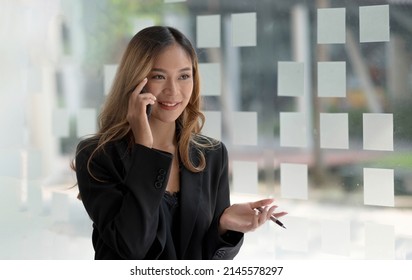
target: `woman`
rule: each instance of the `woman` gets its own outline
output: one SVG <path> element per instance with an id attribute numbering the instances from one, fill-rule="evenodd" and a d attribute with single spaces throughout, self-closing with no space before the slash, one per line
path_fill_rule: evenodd
<path id="1" fill-rule="evenodd" d="M 274 213 L 276 206 L 268 206 L 274 201 L 270 199 L 230 206 L 229 195 L 227 151 L 224 144 L 199 134 L 204 120 L 200 107 L 199 78 L 197 57 L 188 39 L 175 28 L 154 26 L 144 29 L 135 35 L 130 42 L 121 61 L 110 93 L 100 115 L 100 129 L 94 137 L 84 140 L 79 144 L 76 157 L 76 171 L 80 195 L 86 210 L 93 222 L 93 233 L 92 238 L 96 259 L 233 259 L 241 247 L 244 233 L 253 230 L 265 222 L 273 214 L 278 217 L 287 213 Z M 256 207 L 262 207 L 264 211 L 256 212 Z"/>

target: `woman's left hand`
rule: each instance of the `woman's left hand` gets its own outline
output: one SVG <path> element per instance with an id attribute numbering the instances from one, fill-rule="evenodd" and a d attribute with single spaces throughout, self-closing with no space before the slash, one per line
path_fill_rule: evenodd
<path id="1" fill-rule="evenodd" d="M 287 214 L 287 212 L 281 212 L 275 213 L 276 205 L 271 205 L 274 201 L 274 199 L 264 199 L 258 201 L 238 204 L 234 204 L 224 210 L 223 214 L 221 216 L 219 224 L 219 230 L 220 234 L 224 233 L 228 230 L 236 231 L 244 233 L 254 230 L 269 220 L 272 215 L 277 218 L 281 217 Z M 260 207 L 264 210 L 261 212 L 256 209 Z"/>

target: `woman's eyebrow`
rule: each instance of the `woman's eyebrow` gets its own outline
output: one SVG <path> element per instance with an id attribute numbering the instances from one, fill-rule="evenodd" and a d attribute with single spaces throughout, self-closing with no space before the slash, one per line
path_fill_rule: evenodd
<path id="1" fill-rule="evenodd" d="M 155 72 L 167 73 L 167 71 L 161 68 L 154 68 L 150 71 Z M 187 67 L 183 68 L 177 71 L 181 72 L 192 71 L 192 68 L 190 67 Z"/>

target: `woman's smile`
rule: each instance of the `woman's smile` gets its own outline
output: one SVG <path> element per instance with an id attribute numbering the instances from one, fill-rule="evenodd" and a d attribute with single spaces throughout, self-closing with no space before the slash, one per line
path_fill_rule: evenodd
<path id="1" fill-rule="evenodd" d="M 180 103 L 182 102 L 167 102 L 157 101 L 158 105 L 161 109 L 168 110 L 173 110 L 177 109 L 178 105 L 182 104 Z"/>

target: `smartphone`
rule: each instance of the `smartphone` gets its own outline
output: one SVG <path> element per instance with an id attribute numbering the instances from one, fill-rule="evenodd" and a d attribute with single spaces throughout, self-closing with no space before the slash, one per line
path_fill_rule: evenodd
<path id="1" fill-rule="evenodd" d="M 149 103 L 146 107 L 146 114 L 149 119 L 151 112 L 152 109 L 150 104 Z M 145 93 L 147 92 L 145 88 L 143 88 L 141 92 L 140 93 L 140 94 Z"/>

